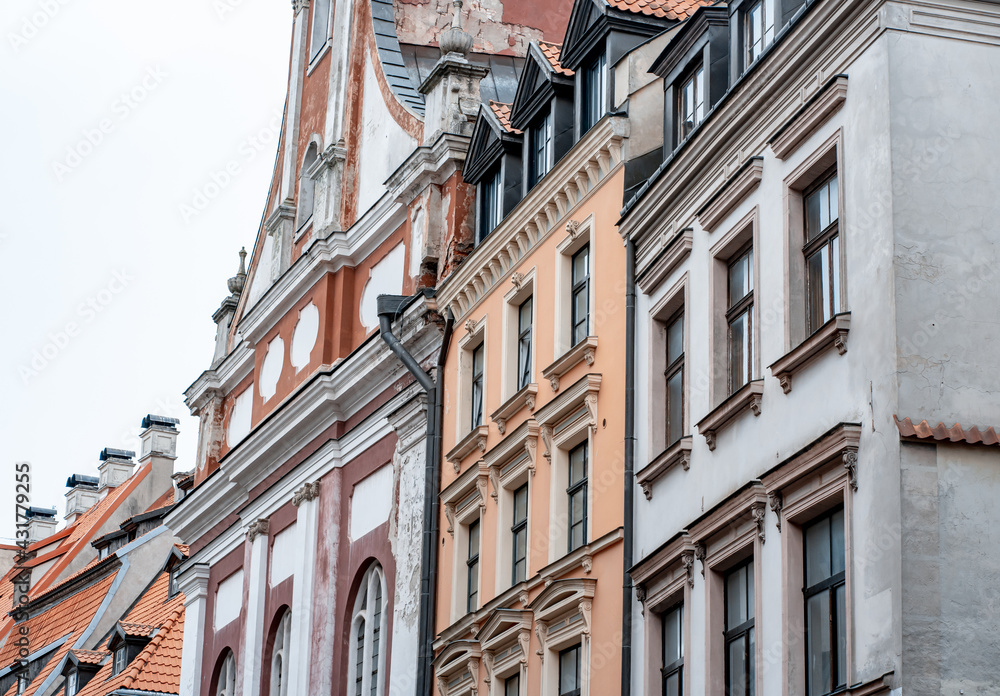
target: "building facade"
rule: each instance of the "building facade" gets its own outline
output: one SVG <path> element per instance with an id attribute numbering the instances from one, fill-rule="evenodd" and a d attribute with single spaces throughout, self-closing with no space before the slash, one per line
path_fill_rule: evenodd
<path id="1" fill-rule="evenodd" d="M 705 7 L 692 15 L 651 66 L 663 82 L 664 144 L 660 168 L 627 202 L 620 230 L 632 250 L 637 284 L 635 355 L 636 409 L 636 547 L 632 692 L 643 695 L 988 693 L 997 689 L 993 616 L 972 582 L 995 572 L 999 549 L 992 539 L 996 525 L 994 424 L 1000 420 L 991 356 L 981 350 L 996 332 L 997 312 L 987 299 L 998 237 L 987 219 L 997 204 L 978 193 L 996 185 L 996 171 L 976 165 L 998 150 L 972 94 L 995 93 L 997 5 L 988 3 L 806 2 L 767 0 Z"/>
<path id="2" fill-rule="evenodd" d="M 294 2 L 289 84 L 280 147 L 260 229 L 248 261 L 229 282 L 229 293 L 214 316 L 218 329 L 213 362 L 186 392 L 188 406 L 201 421 L 193 490 L 169 517 L 169 525 L 191 550 L 177 578 L 186 598 L 182 695 L 412 694 L 429 665 L 420 631 L 427 601 L 424 525 L 426 427 L 431 406 L 421 383 L 405 370 L 379 332 L 384 329 L 425 370 L 435 365 L 445 322 L 435 310 L 432 289 L 472 248 L 474 189 L 460 178 L 477 107 L 484 99 L 509 100 L 528 40 L 543 39 L 557 12 L 508 1 L 498 18 L 492 9 L 445 3 L 311 1 Z M 394 305 L 381 328 L 379 296 L 410 297 Z"/>

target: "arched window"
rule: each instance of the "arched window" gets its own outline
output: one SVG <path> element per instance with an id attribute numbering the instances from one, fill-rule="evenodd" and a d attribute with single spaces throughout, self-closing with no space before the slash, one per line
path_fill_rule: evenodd
<path id="1" fill-rule="evenodd" d="M 300 194 L 298 210 L 298 230 L 303 227 L 312 219 L 314 208 L 315 180 L 312 175 L 318 158 L 318 148 L 315 142 L 309 145 L 304 158 L 300 176 Z"/>
<path id="2" fill-rule="evenodd" d="M 289 668 L 287 662 L 291 636 L 291 611 L 286 608 L 277 626 L 271 654 L 270 681 L 270 696 L 288 696 L 288 678 Z"/>
<path id="3" fill-rule="evenodd" d="M 234 656 L 232 651 L 227 649 L 221 660 L 216 681 L 215 696 L 236 696 L 236 665 Z"/>
<path id="4" fill-rule="evenodd" d="M 366 572 L 359 586 L 354 608 L 352 623 L 348 683 L 347 693 L 351 696 L 382 696 L 384 689 L 384 654 L 383 637 L 387 628 L 387 609 L 385 602 L 384 576 L 379 564 L 373 564 Z"/>

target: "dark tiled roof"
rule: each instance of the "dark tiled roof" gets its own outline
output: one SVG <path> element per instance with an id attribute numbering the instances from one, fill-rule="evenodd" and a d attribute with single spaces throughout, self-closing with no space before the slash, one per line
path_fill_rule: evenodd
<path id="1" fill-rule="evenodd" d="M 402 103 L 423 116 L 425 109 L 424 96 L 418 92 L 404 62 L 396 32 L 394 11 L 392 0 L 371 0 L 373 25 L 379 57 L 388 83 L 393 92 Z"/>

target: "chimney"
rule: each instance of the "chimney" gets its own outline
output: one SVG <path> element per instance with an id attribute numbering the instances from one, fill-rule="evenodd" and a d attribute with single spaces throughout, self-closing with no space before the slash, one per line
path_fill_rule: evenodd
<path id="1" fill-rule="evenodd" d="M 481 104 L 480 81 L 488 74 L 488 69 L 471 63 L 465 58 L 473 46 L 473 37 L 464 31 L 461 26 L 462 0 L 454 0 L 452 25 L 439 36 L 440 58 L 418 89 L 425 96 L 424 145 L 432 143 L 443 133 L 471 136 L 475 120 Z"/>
<path id="2" fill-rule="evenodd" d="M 65 495 L 66 499 L 65 518 L 67 525 L 73 524 L 78 518 L 100 500 L 98 489 L 100 480 L 96 477 L 75 474 L 67 479 L 66 487 L 70 489 Z"/>
<path id="3" fill-rule="evenodd" d="M 135 463 L 133 459 L 136 452 L 111 448 L 105 448 L 100 454 L 99 475 L 99 496 L 103 499 L 107 494 L 109 488 L 113 488 L 125 482 L 131 476 Z"/>
<path id="4" fill-rule="evenodd" d="M 171 477 L 174 483 L 175 503 L 183 500 L 193 487 L 194 479 L 194 470 L 174 473 Z"/>
<path id="5" fill-rule="evenodd" d="M 227 285 L 231 294 L 224 299 L 219 308 L 213 315 L 213 319 L 217 326 L 217 330 L 214 353 L 212 363 L 213 368 L 223 361 L 228 354 L 228 340 L 231 323 L 234 316 L 238 302 L 246 281 L 245 260 L 247 254 L 244 247 L 239 253 L 240 263 L 237 275 L 229 279 Z"/>
<path id="6" fill-rule="evenodd" d="M 142 419 L 141 426 L 143 430 L 140 435 L 141 445 L 141 453 L 138 461 L 140 465 L 152 462 L 152 470 L 159 470 L 157 475 L 172 476 L 176 458 L 176 449 L 179 419 L 171 417 L 149 414 Z"/>
<path id="7" fill-rule="evenodd" d="M 54 533 L 57 525 L 56 516 L 57 512 L 56 508 L 44 508 L 28 507 L 25 516 L 28 521 L 28 541 L 33 542 L 41 540 L 46 538 Z"/>

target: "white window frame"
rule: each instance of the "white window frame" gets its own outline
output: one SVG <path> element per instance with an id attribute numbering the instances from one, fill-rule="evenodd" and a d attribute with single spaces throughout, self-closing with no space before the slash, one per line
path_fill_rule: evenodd
<path id="1" fill-rule="evenodd" d="M 483 523 L 483 513 L 485 509 L 489 471 L 484 461 L 480 461 L 478 465 L 468 467 L 460 476 L 440 494 L 448 524 L 447 532 L 452 536 L 452 573 L 450 613 L 452 623 L 466 615 L 468 591 L 467 580 L 468 526 L 475 521 L 480 521 L 480 565 L 478 593 L 481 601 L 484 586 L 482 568 L 482 545 L 485 534 Z"/>
<path id="2" fill-rule="evenodd" d="M 482 319 L 467 323 L 466 333 L 459 341 L 458 385 L 455 411 L 457 419 L 456 430 L 459 440 L 474 430 L 471 419 L 472 415 L 472 363 L 473 351 L 481 345 L 484 347 L 483 398 L 483 414 L 482 425 L 486 425 L 489 413 L 488 398 L 490 391 L 490 378 L 489 365 L 490 355 L 488 337 L 488 317 L 484 315 Z"/>
<path id="3" fill-rule="evenodd" d="M 333 25 L 333 12 L 335 3 L 330 0 L 311 0 L 310 13 L 309 42 L 307 76 L 313 70 L 330 48 Z M 315 11 L 321 2 L 327 2 L 327 19 L 326 34 L 321 43 L 317 47 L 316 19 L 320 14 Z"/>
<path id="4" fill-rule="evenodd" d="M 538 363 L 536 358 L 538 338 L 538 297 L 535 291 L 536 283 L 536 266 L 522 274 L 520 282 L 504 295 L 503 333 L 505 337 L 502 361 L 502 398 L 505 402 L 518 392 L 519 364 L 519 308 L 527 299 L 532 298 L 531 352 L 530 350 L 531 378 L 528 384 L 537 384 L 539 371 Z"/>
<path id="5" fill-rule="evenodd" d="M 363 651 L 362 696 L 371 695 L 371 681 L 374 668 L 378 681 L 376 688 L 376 696 L 383 696 L 385 691 L 385 663 L 388 645 L 388 617 L 391 611 L 383 570 L 378 563 L 374 563 L 365 571 L 355 599 L 350 628 L 348 671 L 344 694 L 354 696 L 357 676 L 357 666 L 355 658 L 358 648 L 357 630 L 359 623 L 363 621 L 365 626 Z M 374 617 L 372 603 L 375 599 L 376 588 L 381 591 L 381 601 L 379 625 L 379 651 L 377 665 L 373 665 Z"/>
<path id="6" fill-rule="evenodd" d="M 223 657 L 216 687 L 216 696 L 236 696 L 236 667 L 235 656 L 232 650 L 227 649 Z"/>
<path id="7" fill-rule="evenodd" d="M 580 696 L 590 696 L 591 637 L 592 607 L 596 580 L 574 578 L 566 580 L 554 581 L 543 590 L 530 605 L 542 654 L 540 696 L 558 696 L 559 656 L 561 651 L 579 644 L 581 652 L 580 659 Z"/>
<path id="8" fill-rule="evenodd" d="M 596 336 L 598 327 L 595 318 L 597 313 L 595 288 L 597 281 L 599 268 L 596 239 L 594 232 L 594 215 L 591 214 L 577 225 L 570 225 L 565 238 L 556 246 L 557 254 L 555 268 L 556 300 L 554 316 L 555 327 L 554 338 L 554 358 L 561 357 L 573 348 L 572 339 L 572 260 L 574 255 L 585 246 L 589 245 L 589 336 Z"/>

